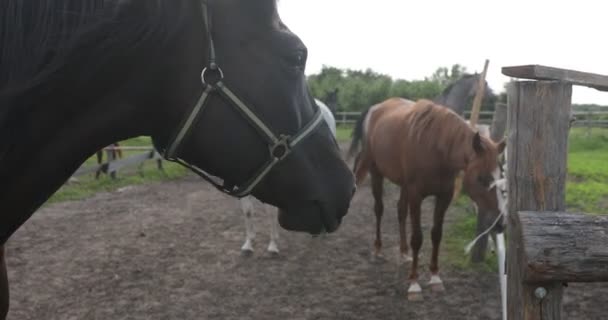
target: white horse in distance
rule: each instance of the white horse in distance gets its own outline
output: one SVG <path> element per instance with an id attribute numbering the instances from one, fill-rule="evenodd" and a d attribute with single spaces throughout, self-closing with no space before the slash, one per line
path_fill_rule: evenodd
<path id="1" fill-rule="evenodd" d="M 253 253 L 253 241 L 255 237 L 255 231 L 253 223 L 254 203 L 255 201 L 266 215 L 272 206 L 264 204 L 257 200 L 252 196 L 248 196 L 240 199 L 242 212 L 244 213 L 245 221 L 246 239 L 240 250 L 245 253 Z M 273 254 L 278 254 L 279 250 L 277 244 L 279 236 L 278 229 L 278 221 L 276 216 L 269 215 L 271 223 L 270 234 L 270 240 L 267 249 L 267 251 Z M 316 99 L 315 100 L 322 112 L 323 118 L 329 127 L 335 138 L 336 135 L 336 125 L 334 116 L 328 107 L 322 102 Z"/>

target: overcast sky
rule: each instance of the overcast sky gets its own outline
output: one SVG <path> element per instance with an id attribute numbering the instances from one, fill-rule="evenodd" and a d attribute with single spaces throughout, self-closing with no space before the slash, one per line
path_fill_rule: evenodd
<path id="1" fill-rule="evenodd" d="M 540 64 L 608 75 L 608 1 L 601 0 L 366 0 L 279 0 L 279 11 L 282 19 L 292 31 L 299 35 L 309 49 L 309 60 L 307 66 L 307 74 L 316 73 L 325 65 L 356 69 L 370 68 L 393 77 L 411 80 L 430 76 L 437 67 L 461 63 L 470 71 L 482 71 L 484 60 L 490 58 L 490 67 L 487 79 L 493 89 L 500 92 L 509 78 L 501 74 L 500 67 L 527 64 Z M 573 99 L 575 103 L 595 103 L 608 105 L 608 94 L 591 89 L 575 87 Z"/>

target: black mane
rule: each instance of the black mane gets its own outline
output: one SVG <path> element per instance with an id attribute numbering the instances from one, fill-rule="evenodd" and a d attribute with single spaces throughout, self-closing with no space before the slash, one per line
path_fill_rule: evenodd
<path id="1" fill-rule="evenodd" d="M 1 0 L 0 5 L 0 160 L 18 136 L 15 131 L 26 121 L 28 115 L 36 108 L 43 108 L 46 95 L 53 94 L 67 96 L 73 91 L 87 89 L 87 83 L 104 73 L 129 64 L 142 50 L 157 50 L 168 42 L 179 30 L 188 14 L 192 14 L 192 5 L 199 1 L 189 0 Z"/>
<path id="2" fill-rule="evenodd" d="M 472 74 L 464 73 L 460 78 L 456 80 L 451 82 L 442 92 L 440 95 L 440 97 L 444 97 L 445 96 L 451 92 L 455 86 L 457 84 L 462 81 L 465 81 L 473 77 L 475 77 L 478 75 L 476 74 Z"/>

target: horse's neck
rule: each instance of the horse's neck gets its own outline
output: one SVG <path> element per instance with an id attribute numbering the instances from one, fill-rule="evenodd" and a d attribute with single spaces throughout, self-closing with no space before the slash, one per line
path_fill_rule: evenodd
<path id="1" fill-rule="evenodd" d="M 446 163 L 450 163 L 452 168 L 455 170 L 463 170 L 467 167 L 468 156 L 471 149 L 471 143 L 473 134 L 472 130 L 463 130 L 461 131 L 456 131 L 446 136 L 446 140 L 441 143 L 442 146 L 447 152 L 444 154 Z M 465 129 L 469 129 L 468 127 Z"/>
<path id="2" fill-rule="evenodd" d="M 451 109 L 458 114 L 461 115 L 463 114 L 466 104 L 468 100 L 468 94 L 469 90 L 460 85 L 457 85 L 447 92 L 443 94 L 435 100 L 435 102 Z"/>
<path id="3" fill-rule="evenodd" d="M 120 104 L 99 105 L 98 108 L 109 108 L 93 113 L 93 105 L 77 116 L 67 117 L 65 112 L 59 112 L 61 106 L 47 105 L 36 114 L 31 115 L 23 126 L 20 139 L 13 145 L 11 151 L 0 164 L 0 212 L 9 213 L 5 218 L 10 220 L 0 220 L 0 244 L 4 241 L 60 187 L 85 160 L 99 149 L 121 138 L 129 127 L 129 122 L 134 120 L 126 111 L 127 107 Z"/>

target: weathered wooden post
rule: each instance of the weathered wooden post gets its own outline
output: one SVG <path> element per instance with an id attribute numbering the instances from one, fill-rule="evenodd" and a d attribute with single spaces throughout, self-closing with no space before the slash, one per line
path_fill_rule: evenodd
<path id="1" fill-rule="evenodd" d="M 509 132 L 508 137 L 508 239 L 507 262 L 508 286 L 508 320 L 561 319 L 561 303 L 564 283 L 572 281 L 605 281 L 608 277 L 608 268 L 600 268 L 601 263 L 608 263 L 608 249 L 604 243 L 589 250 L 590 241 L 607 241 L 605 230 L 597 230 L 598 218 L 584 215 L 565 214 L 565 188 L 567 176 L 567 159 L 572 83 L 590 86 L 603 90 L 608 89 L 608 77 L 540 66 L 503 67 L 503 73 L 509 76 L 540 80 L 536 81 L 522 81 L 511 83 L 508 89 Z M 587 230 L 582 233 L 575 230 Z"/>
<path id="2" fill-rule="evenodd" d="M 491 133 L 491 137 L 493 141 L 499 141 L 504 138 L 504 135 L 506 131 L 508 114 L 507 111 L 507 104 L 503 103 L 495 103 L 495 109 L 492 121 L 490 128 Z"/>
<path id="3" fill-rule="evenodd" d="M 521 242 L 521 224 L 517 213 L 521 211 L 565 211 L 565 188 L 567 169 L 567 149 L 572 84 L 547 81 L 526 81 L 512 83 L 508 89 L 508 107 L 510 116 L 508 144 L 508 200 L 509 206 L 507 260 L 509 319 L 539 319 L 544 313 L 544 319 L 559 319 L 561 310 L 562 283 L 548 283 L 526 284 L 521 282 L 525 259 Z M 547 293 L 539 294 L 543 289 Z"/>
<path id="4" fill-rule="evenodd" d="M 486 88 L 485 86 L 487 73 L 490 60 L 486 59 L 484 64 L 484 68 L 482 73 L 479 78 L 478 88 L 473 102 L 470 119 L 470 125 L 475 128 L 479 120 L 479 116 L 483 99 L 485 94 Z"/>

